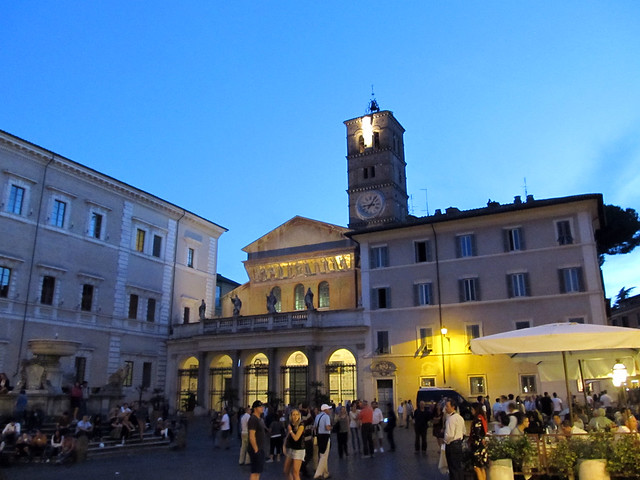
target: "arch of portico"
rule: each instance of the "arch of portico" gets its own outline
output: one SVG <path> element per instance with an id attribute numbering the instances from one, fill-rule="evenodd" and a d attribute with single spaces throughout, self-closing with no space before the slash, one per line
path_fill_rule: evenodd
<path id="1" fill-rule="evenodd" d="M 357 398 L 357 363 L 355 355 L 347 348 L 337 348 L 331 351 L 325 364 L 325 373 L 327 392 L 331 400 L 336 403 L 343 403 L 347 400 L 352 400 Z"/>
<path id="2" fill-rule="evenodd" d="M 190 356 L 177 363 L 179 364 L 177 379 L 178 386 L 177 387 L 178 394 L 177 405 L 180 410 L 192 411 L 199 399 L 198 393 L 199 379 L 199 370 L 200 362 L 195 356 Z"/>
<path id="3" fill-rule="evenodd" d="M 235 402 L 233 397 L 238 394 L 234 390 L 232 381 L 233 377 L 233 362 L 231 357 L 226 354 L 220 354 L 213 357 L 209 365 L 209 377 L 208 381 L 210 405 L 211 409 L 219 410 L 228 405 Z"/>
<path id="4" fill-rule="evenodd" d="M 317 345 L 295 345 L 283 347 L 261 349 L 257 348 L 233 349 L 227 345 L 224 351 L 203 351 L 193 354 L 178 354 L 174 357 L 177 370 L 177 408 L 184 410 L 190 397 L 206 408 L 219 410 L 226 406 L 238 407 L 251 404 L 256 400 L 266 401 L 276 397 L 286 404 L 297 404 L 312 397 L 310 384 L 315 381 L 322 382 L 322 389 L 335 403 L 358 397 L 356 345 L 333 345 L 329 346 Z"/>

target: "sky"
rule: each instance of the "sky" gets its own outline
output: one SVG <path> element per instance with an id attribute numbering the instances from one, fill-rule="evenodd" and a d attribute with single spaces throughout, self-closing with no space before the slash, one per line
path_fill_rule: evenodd
<path id="1" fill-rule="evenodd" d="M 4 3 L 0 12 L 0 129 L 165 199 L 229 229 L 219 240 L 218 273 L 239 282 L 246 282 L 242 248 L 297 215 L 345 226 L 348 222 L 345 120 L 364 115 L 373 90 L 381 109 L 391 110 L 406 130 L 404 140 L 410 210 L 416 217 L 452 206 L 464 209 L 484 207 L 489 199 L 510 204 L 516 195 L 532 194 L 537 199 L 602 192 L 605 203 L 640 210 L 640 3 L 634 0 L 608 2 L 583 0 L 491 1 L 287 1 L 108 1 L 30 0 Z M 613 298 L 622 287 L 640 286 L 640 251 L 605 259 L 604 272 L 606 295 Z"/>

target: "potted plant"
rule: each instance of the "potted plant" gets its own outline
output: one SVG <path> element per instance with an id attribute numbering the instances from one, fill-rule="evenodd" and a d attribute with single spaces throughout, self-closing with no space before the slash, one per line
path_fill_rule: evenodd
<path id="1" fill-rule="evenodd" d="M 621 435 L 616 435 L 607 462 L 607 471 L 613 476 L 627 476 L 633 478 L 640 478 L 640 462 L 637 461 L 640 457 L 640 440 L 636 434 L 623 434 Z"/>
<path id="2" fill-rule="evenodd" d="M 530 463 L 536 452 L 535 446 L 531 443 L 526 435 L 514 437 L 506 437 L 490 436 L 488 442 L 488 454 L 490 462 L 488 471 L 489 477 L 493 480 L 513 479 L 514 465 L 516 470 L 522 470 L 524 466 Z"/>
<path id="3" fill-rule="evenodd" d="M 575 436 L 571 438 L 570 446 L 575 450 L 578 460 L 577 464 L 578 476 L 581 480 L 609 480 L 610 478 L 606 470 L 607 461 L 611 456 L 613 440 L 612 434 L 607 432 L 596 432 L 588 435 L 586 439 L 584 436 Z"/>

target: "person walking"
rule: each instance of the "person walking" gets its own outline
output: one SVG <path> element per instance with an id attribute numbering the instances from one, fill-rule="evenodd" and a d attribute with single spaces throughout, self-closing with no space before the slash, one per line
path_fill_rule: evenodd
<path id="1" fill-rule="evenodd" d="M 414 447 L 416 453 L 420 452 L 425 456 L 427 453 L 427 432 L 429 419 L 429 413 L 426 408 L 426 405 L 424 401 L 420 401 L 418 408 L 414 413 L 414 422 L 415 438 Z"/>
<path id="2" fill-rule="evenodd" d="M 386 432 L 391 452 L 395 452 L 396 448 L 394 437 L 394 430 L 396 426 L 397 422 L 397 418 L 393 408 L 393 404 L 388 402 L 387 407 L 387 421 L 384 430 Z"/>
<path id="3" fill-rule="evenodd" d="M 314 479 L 329 478 L 330 474 L 328 468 L 328 457 L 330 450 L 330 436 L 332 428 L 332 424 L 330 415 L 331 407 L 327 404 L 322 404 L 320 410 L 322 411 L 316 417 L 314 424 L 317 434 L 318 454 L 319 456 L 317 469 L 314 475 Z"/>
<path id="4" fill-rule="evenodd" d="M 363 458 L 369 458 L 374 455 L 373 432 L 373 427 L 372 423 L 373 417 L 373 411 L 366 400 L 364 400 L 362 409 L 360 411 L 360 417 L 363 446 Z"/>
<path id="5" fill-rule="evenodd" d="M 472 403 L 471 410 L 473 415 L 473 419 L 471 424 L 469 438 L 469 444 L 472 455 L 472 461 L 477 480 L 487 480 L 486 468 L 488 461 L 488 451 L 485 439 L 487 432 L 487 421 L 484 410 L 479 402 Z"/>
<path id="6" fill-rule="evenodd" d="M 446 418 L 444 435 L 445 449 L 445 453 L 448 465 L 450 480 L 464 480 L 463 459 L 463 450 L 462 445 L 465 428 L 464 420 L 457 412 L 457 404 L 455 400 L 451 399 L 447 399 L 445 405 L 445 410 Z"/>
<path id="7" fill-rule="evenodd" d="M 285 458 L 284 469 L 285 477 L 289 480 L 300 480 L 300 472 L 301 466 L 306 454 L 304 440 L 304 426 L 302 422 L 301 414 L 299 410 L 293 409 L 290 414 L 289 419 L 289 424 L 287 428 L 287 435 L 284 447 Z"/>
<path id="8" fill-rule="evenodd" d="M 264 447 L 266 432 L 266 428 L 262 419 L 262 415 L 264 410 L 263 403 L 259 400 L 255 400 L 252 406 L 253 412 L 248 422 L 249 439 L 250 447 L 249 452 L 251 463 L 251 469 L 250 480 L 259 480 L 260 476 L 264 469 L 265 457 Z"/>
<path id="9" fill-rule="evenodd" d="M 349 424 L 351 436 L 352 446 L 352 451 L 354 452 L 361 453 L 361 440 L 360 425 L 359 412 L 357 408 L 357 403 L 353 401 L 349 414 L 350 422 Z"/>

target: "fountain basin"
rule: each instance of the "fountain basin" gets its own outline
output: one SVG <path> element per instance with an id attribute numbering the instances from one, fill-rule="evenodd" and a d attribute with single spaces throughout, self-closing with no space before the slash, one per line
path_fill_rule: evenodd
<path id="1" fill-rule="evenodd" d="M 61 357 L 74 355 L 82 344 L 78 342 L 54 339 L 33 339 L 28 341 L 28 347 L 34 355 L 39 355 L 56 356 Z"/>

